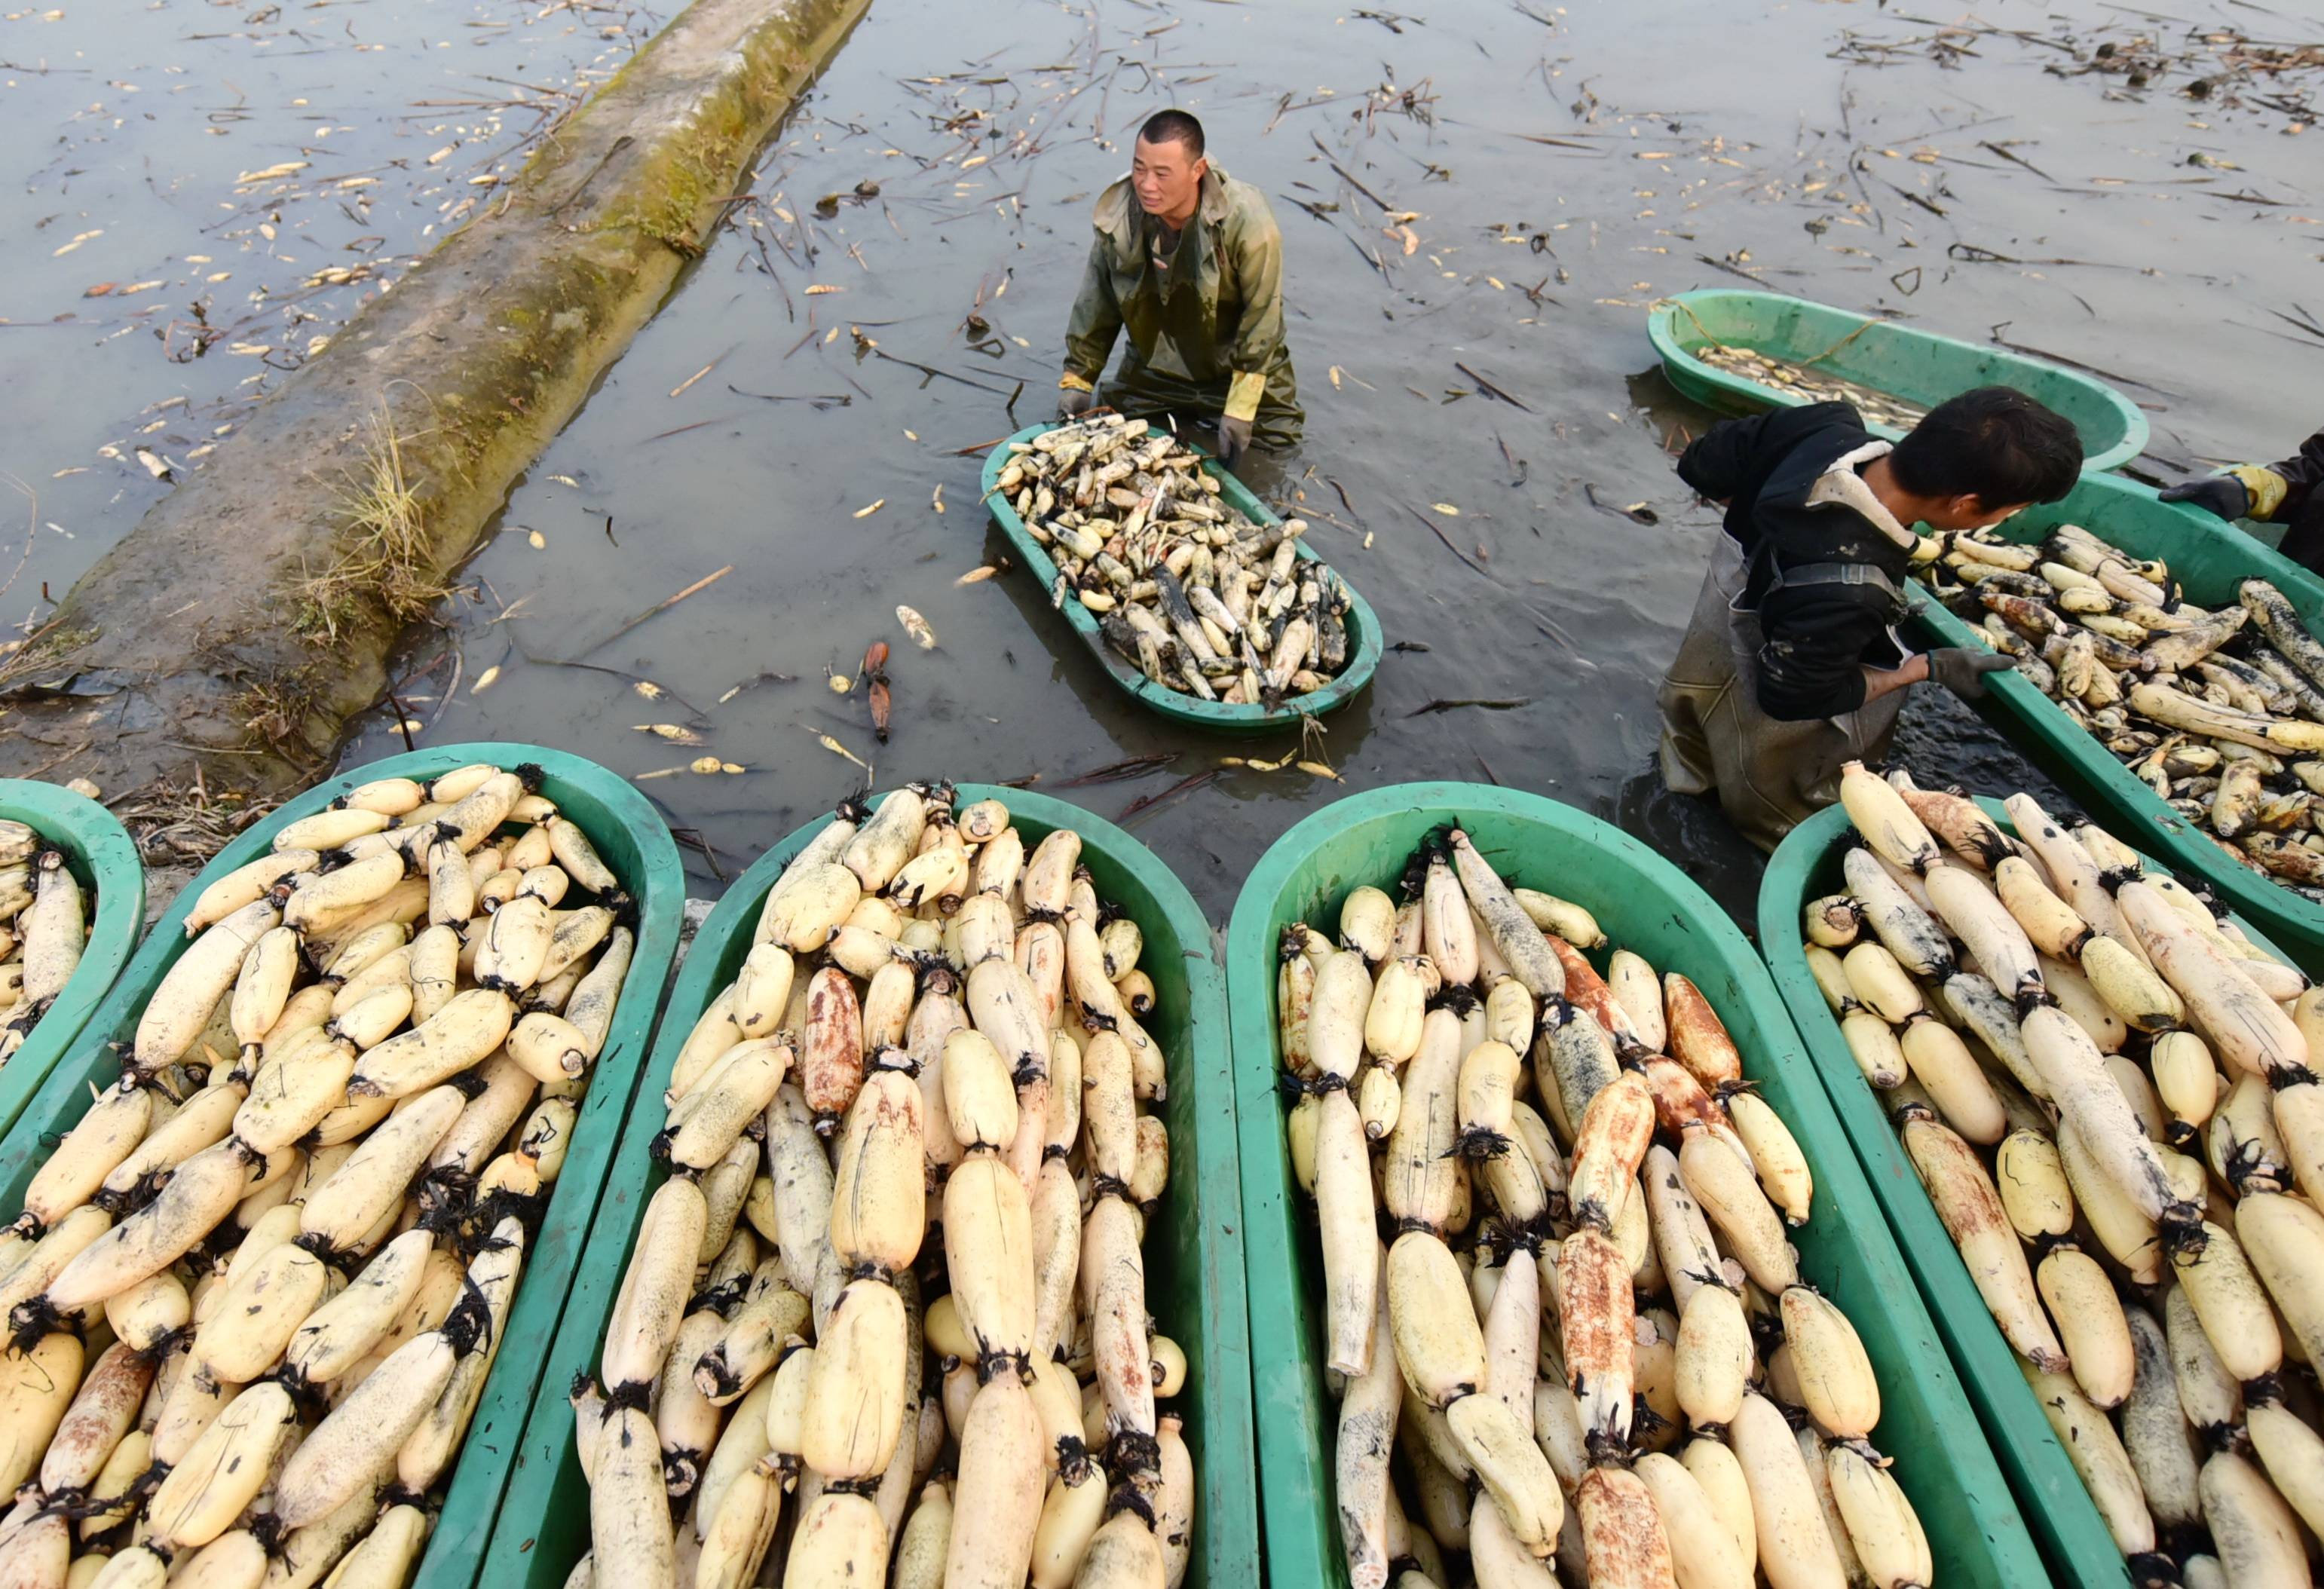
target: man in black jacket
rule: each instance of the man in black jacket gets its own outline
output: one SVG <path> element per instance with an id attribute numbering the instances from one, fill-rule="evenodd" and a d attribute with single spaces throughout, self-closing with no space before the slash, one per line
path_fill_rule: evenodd
<path id="1" fill-rule="evenodd" d="M 2061 499 L 2079 479 L 2082 448 L 2070 422 L 2013 389 L 1989 386 L 1943 402 L 1895 448 L 1870 436 L 1852 405 L 1838 402 L 1778 411 L 1716 425 L 1683 453 L 1677 471 L 1689 486 L 1728 509 L 1694 615 L 1658 697 L 1665 724 L 1659 753 L 1665 782 L 1678 793 L 1716 794 L 1731 822 L 1766 850 L 1816 809 L 1834 802 L 1843 762 L 1883 758 L 1909 685 L 1931 679 L 1967 698 L 1983 694 L 1985 673 L 2010 665 L 2006 658 L 1971 647 L 1909 653 L 1895 634 L 1919 523 L 1939 532 L 1989 526 L 2032 503 Z"/>
<path id="2" fill-rule="evenodd" d="M 2324 430 L 2319 430 L 2302 443 L 2295 456 L 2271 467 L 2241 464 L 2220 475 L 2172 486 L 2160 494 L 2165 502 L 2187 501 L 2229 521 L 2245 517 L 2285 527 L 2280 548 L 2283 555 L 2312 571 L 2324 572 Z"/>

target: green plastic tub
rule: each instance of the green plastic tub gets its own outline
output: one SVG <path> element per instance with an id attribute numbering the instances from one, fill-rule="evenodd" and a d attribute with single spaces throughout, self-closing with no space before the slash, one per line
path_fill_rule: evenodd
<path id="1" fill-rule="evenodd" d="M 1209 701 L 1156 684 L 1103 642 L 1096 616 L 1076 600 L 1066 600 L 1062 609 L 1065 620 L 1110 679 L 1148 709 L 1182 722 L 1226 733 L 1254 733 L 1296 725 L 1302 717 L 1321 716 L 1348 703 L 1369 684 L 1382 655 L 1382 632 L 1374 612 L 1342 573 L 1351 603 L 1346 619 L 1349 646 L 1348 665 L 1321 690 L 1285 698 L 1274 711 L 1258 704 L 1234 705 Z M 995 482 L 1012 456 L 1010 444 L 1028 441 L 1055 427 L 1042 424 L 1024 428 L 994 448 L 985 462 L 981 486 L 992 515 L 1010 540 L 1028 577 L 1046 592 L 1053 589 L 1058 573 L 1046 549 L 1033 538 Z M 1204 467 L 1222 482 L 1223 501 L 1256 522 L 1269 525 L 1279 521 L 1240 481 L 1206 458 Z M 1317 555 L 1303 536 L 1296 544 L 1301 559 L 1316 562 Z"/>
<path id="2" fill-rule="evenodd" d="M 1703 290 L 1659 300 L 1649 311 L 1648 334 L 1674 385 L 1688 396 L 1712 407 L 1741 411 L 1812 402 L 1812 398 L 1711 366 L 1694 356 L 1696 349 L 1711 343 L 1750 349 L 1809 366 L 1928 408 L 1973 387 L 2004 383 L 2025 393 L 2073 421 L 2083 441 L 2085 472 L 2110 470 L 2139 455 L 2149 438 L 2149 423 L 2141 410 L 2101 380 L 1995 346 L 1972 344 L 1910 326 L 1781 294 L 1741 290 Z M 1894 440 L 1904 432 L 1874 423 L 1872 431 Z"/>
<path id="3" fill-rule="evenodd" d="M 1253 1360 L 1268 1575 L 1277 1585 L 1346 1585 L 1348 1580 L 1332 1496 L 1334 1411 L 1322 1369 L 1322 1265 L 1313 1223 L 1291 1177 L 1280 1095 L 1274 995 L 1278 932 L 1292 920 L 1331 923 L 1350 888 L 1392 880 L 1427 831 L 1457 821 L 1508 881 L 1569 897 L 1591 910 L 1613 941 L 1696 982 L 1747 1056 L 1747 1071 L 1794 1132 L 1814 1176 L 1814 1213 L 1792 1236 L 1804 1275 L 1849 1315 L 1879 1374 L 1884 1412 L 1873 1442 L 1889 1455 L 1930 1538 L 1942 1589 L 2020 1589 L 2046 1581 L 2042 1563 L 1868 1187 L 1765 967 L 1723 911 L 1674 867 L 1628 836 L 1566 806 L 1519 791 L 1462 783 L 1411 783 L 1368 791 L 1334 803 L 1292 827 L 1260 860 L 1235 908 L 1227 946 L 1241 1153 L 1249 1295 L 1255 1338 L 1264 1330 L 1277 1348 Z"/>
<path id="4" fill-rule="evenodd" d="M 484 1547 L 509 1475 L 511 1451 L 537 1381 L 612 1160 L 613 1144 L 638 1081 L 658 1001 L 675 950 L 684 900 L 684 876 L 675 845 L 659 814 L 628 782 L 596 764 L 566 753 L 520 744 L 471 742 L 394 756 L 330 777 L 235 838 L 163 913 L 142 948 L 88 1023 L 68 1062 L 59 1065 L 0 1144 L 0 1203 L 13 1209 L 58 1137 L 78 1122 L 93 1086 L 109 1085 L 120 1073 L 110 1044 L 130 1041 L 146 998 L 189 942 L 181 928 L 187 910 L 210 881 L 265 852 L 282 825 L 318 811 L 354 785 L 385 776 L 427 777 L 466 763 L 536 764 L 545 772 L 540 790 L 585 832 L 637 901 L 636 947 L 611 1029 L 584 1099 L 568 1152 L 525 1264 L 500 1351 L 445 1492 L 444 1505 L 413 1582 L 421 1589 L 467 1589 L 484 1567 Z"/>
<path id="5" fill-rule="evenodd" d="M 2194 824 L 2187 821 L 2019 673 L 2007 671 L 1989 676 L 1987 696 L 1974 705 L 1984 717 L 2127 844 L 2157 857 L 2181 876 L 2202 878 L 2310 972 L 2324 970 L 2324 909 L 2239 864 Z M 2186 597 L 2208 607 L 2233 606 L 2240 580 L 2256 576 L 2275 585 L 2310 627 L 2324 633 L 2324 581 L 2211 514 L 2181 504 L 2164 503 L 2152 488 L 2114 476 L 2089 476 L 2061 503 L 2035 506 L 1998 526 L 2000 535 L 2015 543 L 2041 540 L 2059 523 L 2076 523 L 2135 557 L 2163 559 Z M 1978 644 L 1969 627 L 1916 585 L 1906 638 L 1923 647 Z"/>
<path id="6" fill-rule="evenodd" d="M 135 842 L 110 812 L 95 801 L 61 787 L 34 781 L 0 780 L 0 818 L 26 823 L 64 853 L 67 865 L 85 891 L 94 891 L 95 906 L 82 957 L 75 971 L 21 1049 L 0 1068 L 0 1136 L 5 1134 L 67 1052 L 137 947 L 144 910 L 144 873 Z"/>
<path id="7" fill-rule="evenodd" d="M 1978 1414 L 2057 1584 L 2085 1589 L 2124 1589 L 2131 1577 L 2110 1533 L 2060 1443 L 1932 1206 L 1877 1095 L 1864 1078 L 1803 958 L 1803 911 L 1809 901 L 1844 889 L 1840 864 L 1850 827 L 1844 810 L 1834 806 L 1794 828 L 1775 852 L 1764 876 L 1758 901 L 1759 938 L 1768 965 L 1839 1118 Z M 1978 804 L 2007 832 L 2015 831 L 2000 802 L 1980 798 Z M 2269 941 L 2245 923 L 2255 941 Z"/>
<path id="8" fill-rule="evenodd" d="M 1144 1023 L 1167 1049 L 1170 1090 L 1164 1113 L 1175 1157 L 1168 1189 L 1149 1226 L 1145 1255 L 1150 1312 L 1186 1353 L 1188 1381 L 1177 1400 L 1197 1477 L 1194 1547 L 1186 1582 L 1197 1589 L 1240 1589 L 1250 1584 L 1259 1545 L 1245 1316 L 1239 1294 L 1243 1263 L 1223 996 L 1209 928 L 1182 883 L 1139 842 L 1102 818 L 1054 798 L 1003 788 L 958 784 L 959 802 L 1001 799 L 1029 846 L 1057 827 L 1070 826 L 1083 836 L 1082 858 L 1101 896 L 1121 906 L 1145 933 L 1140 965 L 1156 982 L 1156 1012 Z M 666 1176 L 648 1150 L 664 1119 L 659 1092 L 701 1010 L 732 981 L 749 949 L 762 902 L 788 861 L 826 824 L 821 817 L 786 836 L 733 883 L 692 944 L 664 1012 L 644 1089 L 640 1094 L 518 1448 L 515 1471 L 488 1553 L 498 1589 L 558 1589 L 589 1543 L 588 1494 L 575 1450 L 568 1390 L 576 1376 L 597 1369 L 604 1330 L 648 1200 Z"/>

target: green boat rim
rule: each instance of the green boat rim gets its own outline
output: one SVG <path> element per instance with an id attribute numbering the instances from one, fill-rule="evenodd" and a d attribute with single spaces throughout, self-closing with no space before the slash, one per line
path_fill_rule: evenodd
<path id="1" fill-rule="evenodd" d="M 1197 1473 L 1196 1544 L 1187 1584 L 1211 1589 L 1245 1583 L 1260 1549 L 1257 1496 L 1248 1478 L 1254 1466 L 1247 1322 L 1238 1294 L 1219 1277 L 1240 1275 L 1243 1264 L 1222 981 L 1213 957 L 1212 930 L 1178 877 L 1134 837 L 1095 814 L 1056 798 L 998 786 L 955 784 L 960 804 L 997 798 L 1029 829 L 1069 825 L 1084 838 L 1083 859 L 1108 899 L 1136 893 L 1148 955 L 1174 944 L 1178 972 L 1155 972 L 1158 993 L 1185 1001 L 1168 1110 L 1174 1162 L 1168 1197 L 1194 1196 L 1193 1231 L 1179 1230 L 1178 1252 L 1168 1257 L 1185 1280 L 1168 1306 L 1151 1307 L 1187 1354 L 1189 1382 L 1179 1400 Z M 587 1539 L 586 1491 L 573 1449 L 567 1381 L 597 1367 L 604 1325 L 642 1216 L 646 1180 L 659 1177 L 647 1150 L 662 1121 L 657 1095 L 647 1086 L 628 1128 L 525 1423 L 506 1496 L 484 1559 L 518 1570 L 520 1589 L 558 1589 Z M 775 844 L 731 883 L 695 938 L 664 1007 L 645 1075 L 658 1085 L 699 1016 L 749 948 L 763 899 L 790 858 L 830 819 L 816 817 Z M 1152 1262 L 1157 1237 L 1149 1226 L 1146 1252 Z"/>
<path id="2" fill-rule="evenodd" d="M 2006 670 L 1988 677 L 1987 694 L 1975 708 L 2019 750 L 2069 788 L 2078 800 L 2135 847 L 2153 855 L 2178 873 L 2209 883 L 2243 916 L 2268 932 L 2304 972 L 2324 974 L 2324 907 L 2243 866 L 2166 802 L 2020 673 Z M 2139 546 L 2123 546 L 2135 557 L 2162 557 L 2177 578 L 2189 559 L 2216 559 L 2227 573 L 2225 584 L 2202 583 L 2204 605 L 2232 605 L 2234 581 L 2256 577 L 2275 585 L 2311 629 L 2324 633 L 2324 580 L 2226 522 L 2182 504 L 2163 503 L 2152 487 L 2116 476 L 2087 475 L 2066 502 L 2020 515 L 2041 532 L 2078 503 L 2096 534 L 2115 540 L 2125 520 L 2138 519 L 2160 527 Z M 1923 647 L 1981 644 L 1973 630 L 1915 583 L 1910 589 L 1913 610 L 1904 629 L 1907 639 Z M 2012 533 L 2013 519 L 2000 527 L 2006 538 L 2030 539 Z M 2163 543 L 2176 533 L 2190 538 L 2186 545 Z"/>
<path id="3" fill-rule="evenodd" d="M 0 1135 L 5 1135 L 100 1005 L 139 944 L 145 903 L 145 871 L 135 842 L 109 809 L 72 790 L 34 780 L 0 780 L 0 818 L 23 822 L 67 855 L 69 867 L 84 889 L 94 891 L 96 903 L 80 960 L 73 974 L 17 1052 L 0 1067 Z"/>
<path id="4" fill-rule="evenodd" d="M 14 1205 L 57 1134 L 78 1120 L 87 1100 L 86 1084 L 118 1072 L 105 1039 L 130 1038 L 148 994 L 190 942 L 181 929 L 186 911 L 208 882 L 265 852 L 283 825 L 323 809 L 346 790 L 377 778 L 429 775 L 475 762 L 540 768 L 544 790 L 585 831 L 637 903 L 636 947 L 561 1170 L 530 1249 L 503 1335 L 521 1348 L 495 1358 L 457 1457 L 441 1485 L 442 1503 L 412 1582 L 416 1589 L 471 1589 L 486 1565 L 484 1547 L 509 1474 L 504 1446 L 531 1401 L 542 1363 L 535 1344 L 547 1342 L 563 1311 L 578 1249 L 603 1188 L 613 1141 L 635 1086 L 683 913 L 684 875 L 674 842 L 659 815 L 628 781 L 594 762 L 565 752 L 521 743 L 453 744 L 405 753 L 323 779 L 235 837 L 175 898 L 84 1029 L 69 1063 L 57 1066 L 0 1143 L 0 1200 Z"/>
<path id="5" fill-rule="evenodd" d="M 1704 341 L 1719 341 L 1789 357 L 1794 351 L 1742 336 L 1716 336 L 1703 321 L 1703 314 L 1738 305 L 1803 306 L 1820 318 L 1853 321 L 1855 328 L 1828 340 L 1823 355 L 1869 327 L 1880 327 L 1920 344 L 1952 363 L 1973 362 L 1995 373 L 2021 372 L 2021 381 L 2073 388 L 2085 399 L 2076 426 L 2084 432 L 2086 475 L 2114 469 L 2139 456 L 2151 436 L 2144 412 L 2102 379 L 2040 358 L 1947 336 L 1913 324 L 1775 292 L 1715 287 L 1678 293 L 1650 304 L 1646 330 L 1674 383 L 1689 396 L 1716 406 L 1790 406 L 1813 400 L 1702 362 L 1690 349 Z M 1892 427 L 1872 422 L 1868 428 L 1891 440 L 1903 433 Z M 1859 379 L 1909 402 L 1923 402 L 1922 397 Z"/>
<path id="6" fill-rule="evenodd" d="M 1253 1363 L 1263 1520 L 1273 1581 L 1338 1587 L 1348 1582 L 1330 1491 L 1330 1411 L 1311 1322 L 1321 1298 L 1299 1286 L 1314 1243 L 1295 1209 L 1278 1091 L 1274 1009 L 1277 929 L 1299 909 L 1319 907 L 1358 882 L 1380 882 L 1379 855 L 1449 820 L 1469 825 L 1488 858 L 1506 845 L 1545 837 L 1566 853 L 1503 875 L 1573 898 L 1597 913 L 1615 939 L 1695 978 L 1754 1063 L 1751 1073 L 1777 1105 L 1813 1169 L 1820 1213 L 1799 1231 L 1803 1273 L 1835 1297 L 1857 1326 L 1880 1372 L 1884 1418 L 1877 1433 L 1929 1531 L 1941 1584 L 1996 1589 L 2043 1581 L 2040 1561 L 1926 1314 L 1765 966 L 1725 914 L 1673 865 L 1631 836 L 1572 808 L 1520 790 L 1428 781 L 1370 790 L 1315 812 L 1284 834 L 1255 866 L 1236 904 L 1226 939 L 1253 1333 L 1269 1328 L 1277 1350 Z M 1581 885 L 1583 873 L 1609 880 L 1602 901 Z"/>
<path id="7" fill-rule="evenodd" d="M 1351 650 L 1346 667 L 1321 689 L 1286 698 L 1276 708 L 1209 701 L 1157 685 L 1107 651 L 1095 617 L 1077 601 L 1068 601 L 1061 610 L 1066 622 L 1111 682 L 1146 707 L 1177 720 L 1225 732 L 1252 733 L 1296 725 L 1303 717 L 1318 716 L 1347 704 L 1369 684 L 1383 654 L 1382 633 L 1376 614 L 1342 571 L 1333 568 L 1351 600 L 1347 621 Z M 1026 573 L 1045 594 L 1052 588 L 1058 573 L 1045 547 L 1033 539 L 996 481 L 1019 445 L 1056 428 L 1048 423 L 1024 427 L 994 446 L 983 467 L 981 487 L 992 516 L 1024 564 Z M 1255 522 L 1272 524 L 1279 519 L 1231 474 L 1220 470 L 1207 456 L 1204 466 L 1221 481 L 1224 500 Z M 1305 535 L 1296 542 L 1301 560 L 1323 562 Z M 1162 427 L 1148 424 L 1148 435 L 1162 433 Z"/>
<path id="8" fill-rule="evenodd" d="M 1768 966 L 1919 1287 L 1923 1300 L 1944 1336 L 1957 1373 L 1978 1404 L 1994 1447 L 2058 1584 L 2079 1589 L 2121 1589 L 2132 1581 L 2109 1529 L 2022 1375 L 2017 1360 L 1982 1300 L 1876 1095 L 1854 1061 L 1804 959 L 1801 911 L 1825 891 L 1850 824 L 1837 806 L 1819 813 L 1788 835 L 1768 864 L 1758 898 L 1758 933 Z M 2000 801 L 1979 797 L 1978 805 L 2007 832 L 2015 830 Z M 2281 954 L 2259 931 L 2244 923 L 2255 940 Z"/>

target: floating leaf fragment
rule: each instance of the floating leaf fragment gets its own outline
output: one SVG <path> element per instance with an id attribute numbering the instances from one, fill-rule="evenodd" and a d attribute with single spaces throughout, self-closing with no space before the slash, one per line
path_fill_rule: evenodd
<path id="1" fill-rule="evenodd" d="M 716 704 L 724 705 L 743 692 L 768 682 L 793 682 L 792 676 L 770 670 L 762 670 L 759 675 L 733 686 L 718 697 Z"/>

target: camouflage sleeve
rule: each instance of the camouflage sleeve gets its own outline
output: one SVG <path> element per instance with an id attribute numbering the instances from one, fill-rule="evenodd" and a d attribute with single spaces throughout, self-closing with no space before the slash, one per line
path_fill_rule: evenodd
<path id="1" fill-rule="evenodd" d="M 1082 390 L 1093 390 L 1105 367 L 1123 322 L 1114 296 L 1104 240 L 1096 236 L 1093 241 L 1083 283 L 1074 307 L 1065 337 L 1065 361 L 1059 385 Z"/>
<path id="2" fill-rule="evenodd" d="M 1283 353 L 1284 322 L 1281 296 L 1282 251 L 1280 233 L 1269 217 L 1252 217 L 1234 229 L 1230 246 L 1231 263 L 1240 285 L 1242 308 L 1240 326 L 1220 328 L 1226 363 L 1232 374 L 1224 411 L 1227 418 L 1254 420 L 1266 390 L 1267 373 Z"/>

